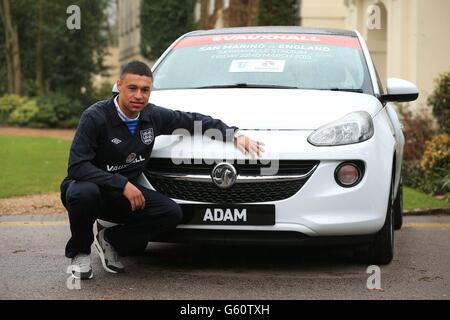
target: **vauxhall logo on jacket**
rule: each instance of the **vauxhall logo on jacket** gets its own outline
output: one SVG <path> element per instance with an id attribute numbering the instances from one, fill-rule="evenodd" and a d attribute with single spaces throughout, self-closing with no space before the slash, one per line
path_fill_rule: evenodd
<path id="1" fill-rule="evenodd" d="M 124 169 L 133 164 L 137 164 L 138 163 L 143 162 L 147 159 L 146 158 L 140 155 L 137 157 L 135 153 L 133 153 L 129 155 L 126 160 L 127 164 L 117 166 L 111 165 L 107 165 L 107 171 L 110 172 L 118 171 Z"/>

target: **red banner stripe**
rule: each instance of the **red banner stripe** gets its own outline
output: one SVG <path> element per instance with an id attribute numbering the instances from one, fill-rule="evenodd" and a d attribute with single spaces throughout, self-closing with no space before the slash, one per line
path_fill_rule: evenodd
<path id="1" fill-rule="evenodd" d="M 198 36 L 188 37 L 181 40 L 173 49 L 177 49 L 194 46 L 221 44 L 231 44 L 251 42 L 277 42 L 300 43 L 304 43 L 322 45 L 335 45 L 360 49 L 361 47 L 358 39 L 353 37 L 306 34 L 269 34 L 259 33 L 257 34 L 234 34 L 220 35 Z"/>

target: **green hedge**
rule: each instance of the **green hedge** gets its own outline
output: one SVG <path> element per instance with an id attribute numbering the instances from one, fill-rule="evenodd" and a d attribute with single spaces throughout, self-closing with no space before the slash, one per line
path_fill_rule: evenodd
<path id="1" fill-rule="evenodd" d="M 62 128 L 74 128 L 78 123 L 80 116 L 84 109 L 80 101 L 71 99 L 62 94 L 53 93 L 46 96 L 35 98 L 23 97 L 15 95 L 7 95 L 0 98 L 0 125 L 7 125 L 23 127 Z"/>
<path id="2" fill-rule="evenodd" d="M 51 128 L 76 128 L 80 117 L 85 108 L 100 100 L 109 99 L 111 96 L 112 84 L 105 83 L 99 88 L 88 87 L 84 93 L 79 95 L 77 99 L 73 99 L 66 95 L 60 92 L 55 92 L 39 97 L 27 97 L 15 95 L 7 95 L 0 97 L 0 125 L 6 125 L 24 127 Z"/>
<path id="3" fill-rule="evenodd" d="M 440 130 L 444 133 L 450 134 L 450 72 L 445 72 L 439 76 L 439 77 L 436 81 L 436 87 L 433 93 L 429 96 L 428 101 L 428 105 L 432 106 L 434 115 L 438 122 L 440 126 Z"/>
<path id="4" fill-rule="evenodd" d="M 56 127 L 71 128 L 76 126 L 81 115 L 84 109 L 80 101 L 76 100 L 72 100 L 63 94 L 55 93 L 38 98 L 37 103 L 39 107 L 39 112 L 32 120 L 31 125 L 45 127 Z"/>
<path id="5" fill-rule="evenodd" d="M 194 11 L 196 0 L 141 0 L 141 54 L 149 60 L 155 60 L 169 47 L 172 42 L 185 33 L 195 29 L 194 18 Z"/>
<path id="6" fill-rule="evenodd" d="M 435 194 L 444 195 L 449 202 L 450 198 L 450 136 L 447 134 L 435 135 L 431 140 L 426 143 L 426 149 L 421 160 L 419 161 L 405 161 L 403 169 L 403 180 L 404 184 L 428 194 Z"/>
<path id="7" fill-rule="evenodd" d="M 39 113 L 39 109 L 37 105 L 36 100 L 32 99 L 26 99 L 26 101 L 15 109 L 11 113 L 8 119 L 9 123 L 14 125 L 25 126 L 30 123 L 35 116 Z"/>
<path id="8" fill-rule="evenodd" d="M 12 95 L 6 95 L 0 98 L 0 124 L 10 124 L 10 117 L 13 112 L 18 109 L 27 102 L 28 99 L 20 96 L 11 94 Z"/>
<path id="9" fill-rule="evenodd" d="M 257 24 L 261 26 L 291 26 L 297 24 L 297 11 L 296 0 L 260 0 L 259 3 L 257 19 Z"/>

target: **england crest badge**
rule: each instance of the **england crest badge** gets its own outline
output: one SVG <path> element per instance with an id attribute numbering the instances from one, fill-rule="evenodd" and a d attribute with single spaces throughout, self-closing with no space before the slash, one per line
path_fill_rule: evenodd
<path id="1" fill-rule="evenodd" d="M 141 139 L 144 144 L 149 145 L 154 141 L 154 133 L 153 128 L 149 128 L 151 129 L 142 130 L 140 131 Z"/>

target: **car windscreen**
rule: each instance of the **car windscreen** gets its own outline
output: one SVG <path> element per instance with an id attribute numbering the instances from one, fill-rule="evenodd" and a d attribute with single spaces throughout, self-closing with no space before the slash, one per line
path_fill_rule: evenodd
<path id="1" fill-rule="evenodd" d="M 154 90 L 207 88 L 222 87 L 260 87 L 341 90 L 352 90 L 373 94 L 370 78 L 359 41 L 356 37 L 302 34 L 238 34 L 195 36 L 186 37 L 179 41 L 157 66 L 154 71 Z"/>

